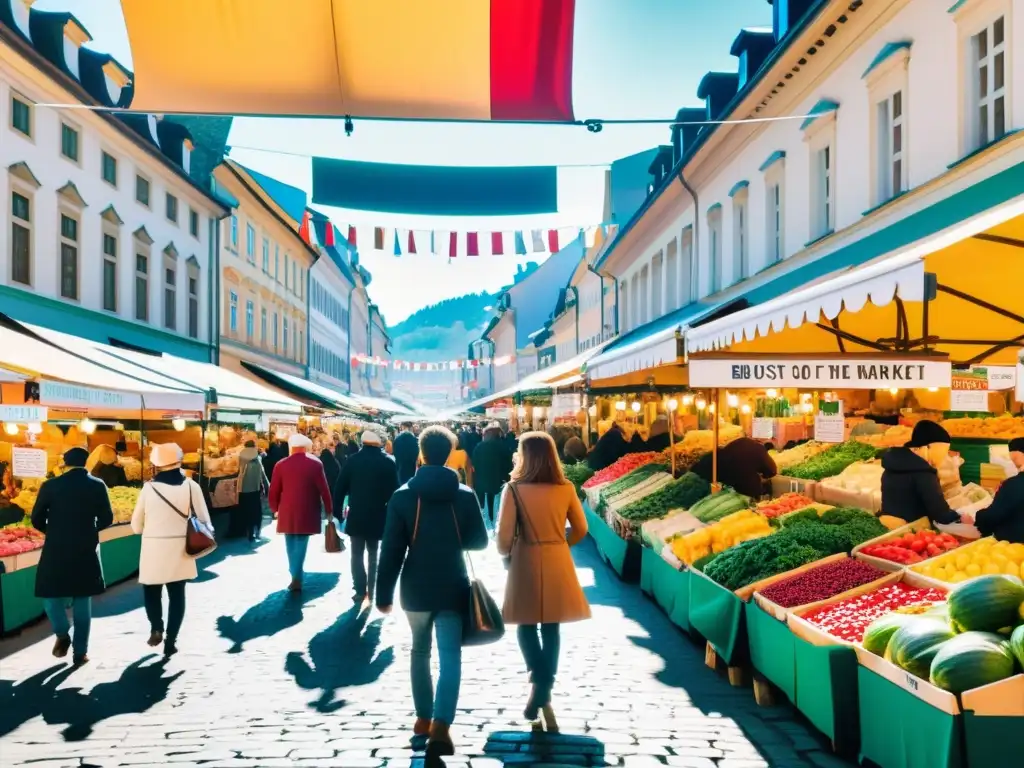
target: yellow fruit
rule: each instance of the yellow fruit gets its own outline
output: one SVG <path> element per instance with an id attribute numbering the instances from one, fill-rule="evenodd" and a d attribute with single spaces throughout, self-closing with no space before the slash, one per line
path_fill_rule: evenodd
<path id="1" fill-rule="evenodd" d="M 983 571 L 982 567 L 975 563 L 969 563 L 964 570 L 964 571 L 968 577 L 976 577 L 980 575 Z"/>
<path id="2" fill-rule="evenodd" d="M 964 570 L 971 561 L 970 556 L 966 553 L 960 553 L 956 554 L 955 561 L 955 565 L 958 570 Z"/>
<path id="3" fill-rule="evenodd" d="M 951 573 L 947 568 L 942 566 L 938 566 L 933 569 L 933 578 L 942 581 L 948 581 L 951 575 Z"/>
<path id="4" fill-rule="evenodd" d="M 971 558 L 971 564 L 974 564 L 982 568 L 986 567 L 989 563 L 993 561 L 993 557 L 990 557 L 986 555 L 976 555 Z"/>
<path id="5" fill-rule="evenodd" d="M 1014 562 L 1008 562 L 1004 564 L 1002 572 L 1007 575 L 1011 575 L 1014 576 L 1018 575 L 1019 568 Z"/>
<path id="6" fill-rule="evenodd" d="M 989 575 L 999 574 L 1002 573 L 1002 568 L 997 562 L 991 562 L 982 569 L 982 573 Z"/>
<path id="7" fill-rule="evenodd" d="M 958 583 L 967 580 L 969 577 L 965 572 L 957 570 L 947 581 L 953 583 Z"/>

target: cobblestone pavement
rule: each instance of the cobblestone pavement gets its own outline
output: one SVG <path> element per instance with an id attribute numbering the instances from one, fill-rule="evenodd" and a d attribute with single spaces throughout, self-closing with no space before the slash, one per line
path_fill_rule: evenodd
<path id="1" fill-rule="evenodd" d="M 352 608 L 346 555 L 329 555 L 311 544 L 306 591 L 297 599 L 282 590 L 288 580 L 282 539 L 273 537 L 251 552 L 244 542 L 222 546 L 188 590 L 188 607 L 178 655 L 166 661 L 151 652 L 139 587 L 132 583 L 114 588 L 95 602 L 89 665 L 75 671 L 50 655 L 52 640 L 43 624 L 0 643 L 0 766 L 204 766 L 208 768 L 317 766 L 406 768 L 421 761 L 408 745 L 413 717 L 408 682 L 409 631 L 400 610 L 388 617 Z M 459 754 L 444 761 L 454 768 L 501 768 L 501 764 L 621 765 L 625 767 L 740 768 L 843 765 L 788 706 L 757 708 L 749 688 L 731 688 L 724 678 L 703 666 L 703 650 L 679 632 L 635 587 L 620 583 L 587 540 L 577 548 L 578 573 L 595 611 L 592 621 L 564 627 L 560 677 L 554 701 L 564 735 L 531 735 L 521 713 L 528 685 L 512 634 L 497 645 L 466 650 L 458 720 L 452 730 Z M 504 573 L 495 554 L 478 556 L 478 571 L 498 597 Z"/>

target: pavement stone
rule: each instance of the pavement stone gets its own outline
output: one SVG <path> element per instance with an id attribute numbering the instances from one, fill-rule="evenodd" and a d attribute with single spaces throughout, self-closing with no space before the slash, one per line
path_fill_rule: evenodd
<path id="1" fill-rule="evenodd" d="M 166 660 L 144 644 L 148 634 L 139 586 L 133 582 L 116 586 L 95 601 L 89 664 L 76 670 L 52 657 L 48 625 L 41 623 L 0 642 L 0 766 L 54 767 L 160 766 L 216 768 L 295 766 L 349 768 L 419 768 L 424 760 L 410 745 L 413 712 L 408 679 L 409 629 L 399 609 L 387 617 L 351 604 L 347 555 L 329 555 L 312 542 L 305 589 L 299 598 L 282 589 L 288 580 L 283 542 L 268 529 L 268 538 L 255 546 L 230 541 L 201 563 L 201 577 L 187 588 L 187 613 L 177 655 Z M 622 768 L 753 768 L 757 766 L 813 767 L 853 765 L 831 755 L 824 740 L 789 707 L 757 708 L 749 689 L 737 689 L 703 664 L 703 650 L 677 629 L 636 587 L 621 583 L 587 540 L 575 549 L 577 571 L 593 609 L 593 620 L 563 627 L 561 668 L 554 701 L 563 733 L 532 733 L 521 712 L 529 684 L 512 634 L 496 645 L 466 649 L 458 717 L 451 730 L 459 753 L 444 762 L 450 768 L 498 768 L 502 766 L 618 766 Z M 496 554 L 490 550 L 474 560 L 479 574 L 500 602 L 505 573 Z"/>

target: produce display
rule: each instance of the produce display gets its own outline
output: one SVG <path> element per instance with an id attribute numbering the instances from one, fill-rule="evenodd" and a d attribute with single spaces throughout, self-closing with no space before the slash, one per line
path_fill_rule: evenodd
<path id="1" fill-rule="evenodd" d="M 1024 544 L 999 541 L 988 537 L 971 543 L 914 567 L 913 571 L 942 582 L 957 583 L 983 575 L 1003 574 L 1024 577 Z"/>
<path id="2" fill-rule="evenodd" d="M 874 459 L 876 451 L 874 447 L 854 440 L 832 446 L 801 463 L 791 466 L 786 470 L 785 475 L 793 478 L 817 481 L 840 474 L 847 467 L 855 462 Z"/>
<path id="3" fill-rule="evenodd" d="M 814 504 L 813 500 L 799 493 L 786 493 L 779 497 L 771 500 L 762 502 L 756 507 L 756 511 L 760 514 L 770 519 L 779 517 L 808 507 Z"/>
<path id="4" fill-rule="evenodd" d="M 29 521 L 23 521 L 20 523 L 16 523 L 0 528 L 0 557 L 7 557 L 39 549 L 43 546 L 44 536 L 41 532 L 32 527 Z"/>
<path id="5" fill-rule="evenodd" d="M 656 473 L 669 473 L 669 466 L 659 461 L 654 461 L 637 468 L 616 480 L 607 484 L 601 491 L 601 497 L 613 497 L 637 485 Z"/>
<path id="6" fill-rule="evenodd" d="M 903 535 L 865 546 L 859 550 L 862 554 L 906 565 L 917 563 L 945 552 L 959 547 L 961 542 L 952 535 L 927 529 L 916 532 L 909 532 Z"/>
<path id="7" fill-rule="evenodd" d="M 641 527 L 641 539 L 655 550 L 659 552 L 677 537 L 703 527 L 702 523 L 685 510 L 681 510 L 670 514 L 663 518 L 650 520 L 643 523 Z"/>
<path id="8" fill-rule="evenodd" d="M 672 483 L 674 477 L 666 472 L 649 474 L 640 482 L 612 496 L 601 493 L 601 500 L 598 506 L 598 511 L 603 514 L 609 510 L 615 512 L 640 500 Z"/>
<path id="9" fill-rule="evenodd" d="M 804 620 L 837 638 L 852 643 L 860 643 L 863 639 L 865 647 L 881 656 L 885 649 L 884 644 L 879 652 L 874 650 L 878 643 L 869 648 L 868 631 L 873 622 L 894 612 L 904 612 L 899 615 L 909 615 L 907 610 L 918 613 L 934 604 L 944 601 L 948 595 L 941 588 L 920 588 L 911 586 L 903 582 L 898 582 L 870 592 L 821 607 L 802 616 Z M 887 644 L 890 634 L 885 639 Z"/>
<path id="10" fill-rule="evenodd" d="M 1024 583 L 1017 577 L 1005 575 L 991 575 L 977 578 L 957 586 L 950 593 L 947 602 L 950 625 L 958 632 L 969 631 L 996 631 L 1024 622 Z"/>
<path id="11" fill-rule="evenodd" d="M 574 486 L 577 491 L 577 495 L 582 499 L 584 496 L 582 489 L 584 484 L 594 475 L 594 471 L 584 462 L 580 462 L 575 464 L 564 465 L 563 470 L 566 477 Z"/>
<path id="12" fill-rule="evenodd" d="M 938 687 L 956 694 L 1006 679 L 1014 674 L 1015 660 L 1010 643 L 1001 635 L 985 632 L 969 631 L 957 635 L 943 644 L 933 658 L 929 670 L 929 680 Z"/>
<path id="13" fill-rule="evenodd" d="M 11 502 L 19 507 L 28 515 L 32 512 L 38 494 L 37 490 L 32 489 L 22 488 Z"/>
<path id="14" fill-rule="evenodd" d="M 712 523 L 736 512 L 751 508 L 751 499 L 730 489 L 724 489 L 716 493 L 705 497 L 690 507 L 688 511 L 704 523 Z"/>
<path id="15" fill-rule="evenodd" d="M 141 488 L 129 487 L 117 487 L 109 490 L 109 495 L 113 512 L 114 524 L 125 524 L 130 522 L 141 491 Z"/>
<path id="16" fill-rule="evenodd" d="M 676 473 L 684 473 L 690 470 L 707 452 L 701 448 L 692 445 L 688 445 L 683 442 L 677 442 L 672 447 L 668 448 L 663 451 L 663 460 L 667 465 L 671 467 L 672 459 L 674 452 Z"/>
<path id="17" fill-rule="evenodd" d="M 788 468 L 801 464 L 828 449 L 831 444 L 814 441 L 810 441 L 787 450 L 770 452 L 780 474 L 786 475 Z"/>
<path id="18" fill-rule="evenodd" d="M 583 483 L 583 488 L 590 488 L 617 480 L 639 467 L 652 462 L 659 458 L 661 454 L 657 452 L 644 452 L 628 454 L 607 467 L 594 474 L 590 479 Z"/>
<path id="19" fill-rule="evenodd" d="M 1016 437 L 1024 437 L 1024 416 L 1014 416 L 1007 414 L 989 417 L 968 417 L 943 420 L 941 424 L 949 433 L 952 437 L 988 439 L 993 440 L 1008 441 Z"/>
<path id="20" fill-rule="evenodd" d="M 125 471 L 126 477 L 129 482 L 142 482 L 143 478 L 143 470 L 141 462 L 137 459 L 125 456 L 120 456 L 118 462 Z"/>
<path id="21" fill-rule="evenodd" d="M 868 494 L 881 492 L 881 481 L 883 470 L 879 460 L 853 462 L 836 476 L 823 478 L 821 482 L 822 486 Z"/>
<path id="22" fill-rule="evenodd" d="M 790 536 L 799 543 L 811 546 L 826 554 L 836 554 L 849 551 L 854 547 L 864 542 L 882 535 L 887 529 L 870 513 L 856 508 L 838 508 L 825 511 L 819 516 L 816 510 L 808 509 L 789 515 L 781 521 L 786 534 Z"/>
<path id="23" fill-rule="evenodd" d="M 671 482 L 659 490 L 619 510 L 618 514 L 627 521 L 639 523 L 664 516 L 671 510 L 688 508 L 700 499 L 708 494 L 710 487 L 706 481 L 691 472 Z"/>
<path id="24" fill-rule="evenodd" d="M 691 430 L 686 433 L 680 444 L 682 450 L 694 450 L 702 454 L 711 452 L 714 445 L 714 437 L 713 430 Z M 730 424 L 720 424 L 718 446 L 722 447 L 743 436 L 743 430 L 738 426 Z"/>
<path id="25" fill-rule="evenodd" d="M 673 552 L 680 561 L 690 565 L 712 553 L 720 553 L 739 543 L 768 536 L 774 533 L 766 518 L 749 510 L 742 510 L 726 516 L 710 525 L 671 539 L 670 544 Z"/>
<path id="26" fill-rule="evenodd" d="M 976 484 L 970 483 L 966 485 L 958 484 L 952 487 L 946 495 L 946 500 L 950 508 L 959 512 L 978 511 L 991 505 L 993 498 L 991 492 Z"/>
<path id="27" fill-rule="evenodd" d="M 912 432 L 912 428 L 908 426 L 899 425 L 890 427 L 881 433 L 859 435 L 854 438 L 859 442 L 865 443 L 878 448 L 900 447 L 910 440 Z"/>
<path id="28" fill-rule="evenodd" d="M 846 559 L 821 565 L 768 586 L 760 591 L 761 595 L 781 607 L 790 608 L 824 600 L 884 577 L 886 573 L 861 561 Z"/>

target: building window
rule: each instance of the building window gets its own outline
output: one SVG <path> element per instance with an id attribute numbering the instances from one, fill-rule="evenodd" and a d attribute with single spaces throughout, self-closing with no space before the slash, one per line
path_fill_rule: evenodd
<path id="1" fill-rule="evenodd" d="M 250 263 L 255 264 L 256 234 L 254 227 L 250 224 L 247 224 L 246 229 L 246 252 L 247 258 Z"/>
<path id="2" fill-rule="evenodd" d="M 238 226 L 238 219 L 236 215 L 232 215 L 230 218 L 230 243 L 231 249 L 237 253 L 238 247 L 238 239 L 239 235 Z"/>
<path id="3" fill-rule="evenodd" d="M 683 230 L 680 240 L 680 266 L 679 273 L 680 295 L 680 306 L 687 306 L 695 300 L 696 294 L 695 286 L 696 278 L 694 263 L 692 227 L 687 227 Z"/>
<path id="4" fill-rule="evenodd" d="M 103 180 L 116 188 L 117 186 L 117 159 L 105 151 L 101 152 L 101 171 Z"/>
<path id="5" fill-rule="evenodd" d="M 720 205 L 716 205 L 707 215 L 708 232 L 709 282 L 709 290 L 711 294 L 716 293 L 723 288 L 722 229 L 722 210 Z"/>
<path id="6" fill-rule="evenodd" d="M 268 340 L 267 337 L 267 312 L 266 308 L 261 308 L 260 317 L 260 341 L 261 345 L 266 345 Z"/>
<path id="7" fill-rule="evenodd" d="M 280 258 L 279 246 L 275 245 L 274 270 L 274 279 L 279 282 L 279 278 Z"/>
<path id="8" fill-rule="evenodd" d="M 282 328 L 282 336 L 283 342 L 282 353 L 286 358 L 288 356 L 289 346 L 289 329 L 288 318 L 284 317 L 282 320 L 283 325 Z"/>
<path id="9" fill-rule="evenodd" d="M 61 124 L 61 154 L 66 158 L 76 163 L 79 161 L 79 131 L 63 122 Z"/>
<path id="10" fill-rule="evenodd" d="M 678 286 L 679 274 L 678 239 L 672 239 L 667 246 L 667 251 L 665 272 L 666 288 L 666 313 L 680 307 Z M 597 295 L 592 292 L 587 292 L 587 306 L 589 307 L 597 303 Z"/>
<path id="11" fill-rule="evenodd" d="M 118 241 L 116 237 L 107 233 L 102 233 L 103 249 L 102 283 L 103 287 L 103 309 L 110 312 L 117 312 L 117 261 Z"/>
<path id="12" fill-rule="evenodd" d="M 661 316 L 663 311 L 662 304 L 664 269 L 663 263 L 664 259 L 663 253 L 659 252 L 652 260 L 651 275 L 652 280 L 651 303 L 652 310 L 650 320 Z"/>
<path id="13" fill-rule="evenodd" d="M 1005 17 L 1001 16 L 972 36 L 971 40 L 973 121 L 974 149 L 983 146 L 1002 137 L 1006 132 L 1007 98 L 1008 94 L 1006 57 L 1007 53 Z"/>
<path id="14" fill-rule="evenodd" d="M 26 285 L 31 285 L 32 242 L 31 203 L 29 198 L 13 191 L 12 196 L 11 258 L 12 270 L 11 275 L 12 281 Z"/>
<path id="15" fill-rule="evenodd" d="M 286 290 L 290 290 L 289 276 L 290 274 L 290 257 L 286 254 L 284 258 L 284 270 L 285 286 Z"/>
<path id="16" fill-rule="evenodd" d="M 835 158 L 832 144 L 828 143 L 819 149 L 813 151 L 812 158 L 811 235 L 813 241 L 834 231 L 835 201 Z"/>
<path id="17" fill-rule="evenodd" d="M 150 205 L 150 182 L 145 178 L 140 175 L 136 175 L 136 201 L 148 208 Z"/>
<path id="18" fill-rule="evenodd" d="M 269 274 L 270 262 L 270 243 L 268 238 L 263 238 L 262 247 L 262 269 L 265 274 Z"/>
<path id="19" fill-rule="evenodd" d="M 279 344 L 279 317 L 276 311 L 273 314 L 273 324 L 272 328 L 273 342 L 273 351 L 277 352 Z"/>
<path id="20" fill-rule="evenodd" d="M 165 265 L 164 306 L 164 327 L 170 330 L 176 330 L 176 268 L 172 265 Z"/>
<path id="21" fill-rule="evenodd" d="M 149 258 L 147 254 L 137 253 L 136 258 L 135 293 L 135 314 L 136 320 L 148 322 L 149 316 L 148 272 Z"/>
<path id="22" fill-rule="evenodd" d="M 170 221 L 176 223 L 178 222 L 178 202 L 177 198 L 169 193 L 166 193 L 166 218 Z"/>
<path id="23" fill-rule="evenodd" d="M 31 138 L 32 134 L 32 107 L 28 101 L 15 94 L 12 94 L 11 101 L 11 127 L 26 136 Z"/>
<path id="24" fill-rule="evenodd" d="M 736 194 L 733 198 L 733 277 L 735 283 L 749 277 L 749 252 L 748 193 L 745 189 Z"/>
<path id="25" fill-rule="evenodd" d="M 195 210 L 190 208 L 189 215 L 189 231 L 192 236 L 198 239 L 199 237 L 199 214 Z"/>
<path id="26" fill-rule="evenodd" d="M 229 296 L 229 331 L 233 334 L 237 333 L 238 325 L 238 294 L 234 291 L 230 291 Z"/>
<path id="27" fill-rule="evenodd" d="M 783 255 L 782 244 L 783 223 L 782 214 L 782 185 L 779 180 L 769 184 L 767 190 L 767 204 L 768 248 L 769 264 L 781 260 Z"/>
<path id="28" fill-rule="evenodd" d="M 246 335 L 247 341 L 251 342 L 254 334 L 254 324 L 255 320 L 254 316 L 255 310 L 253 301 L 249 300 L 246 303 Z"/>
<path id="29" fill-rule="evenodd" d="M 304 362 L 305 358 L 305 346 L 304 331 L 299 330 L 298 335 L 298 341 L 297 354 L 299 362 Z"/>
<path id="30" fill-rule="evenodd" d="M 78 286 L 78 267 L 79 259 L 78 236 L 78 221 L 62 212 L 60 219 L 60 293 L 63 298 L 77 300 L 79 295 Z"/>
<path id="31" fill-rule="evenodd" d="M 188 336 L 194 339 L 198 339 L 199 335 L 199 269 L 197 265 L 190 264 L 188 268 Z"/>
<path id="32" fill-rule="evenodd" d="M 293 293 L 298 294 L 298 281 L 297 277 L 298 273 L 298 265 L 297 261 L 292 261 L 292 289 Z"/>
<path id="33" fill-rule="evenodd" d="M 904 152 L 905 129 L 904 124 L 903 91 L 896 91 L 876 105 L 877 167 L 876 176 L 877 182 L 876 205 L 900 195 L 905 189 L 904 176 L 905 171 Z"/>

